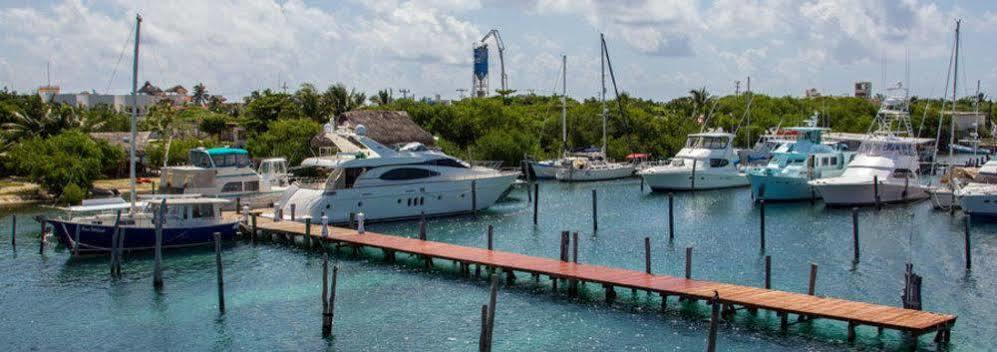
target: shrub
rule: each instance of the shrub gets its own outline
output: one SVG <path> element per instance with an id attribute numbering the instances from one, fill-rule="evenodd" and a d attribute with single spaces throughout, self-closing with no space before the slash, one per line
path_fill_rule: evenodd
<path id="1" fill-rule="evenodd" d="M 210 148 L 218 145 L 214 140 L 203 140 L 195 138 L 179 138 L 173 139 L 170 143 L 167 165 L 186 165 L 189 161 L 189 151 L 194 148 L 203 147 Z M 149 146 L 146 150 L 148 160 L 150 168 L 157 168 L 161 167 L 166 156 L 164 152 L 167 142 L 164 140 Z"/>
<path id="2" fill-rule="evenodd" d="M 90 188 L 94 180 L 112 170 L 126 158 L 123 149 L 110 145 L 104 141 L 95 141 L 85 134 L 74 129 L 48 138 L 31 137 L 25 140 L 11 149 L 5 160 L 7 169 L 18 175 L 26 176 L 38 183 L 46 190 L 55 195 L 61 195 L 67 185 L 73 184 L 85 190 Z"/>
<path id="3" fill-rule="evenodd" d="M 78 204 L 87 196 L 87 191 L 83 188 L 73 183 L 71 183 L 62 189 L 61 201 L 66 204 L 73 205 Z"/>
<path id="4" fill-rule="evenodd" d="M 290 165 L 297 165 L 304 159 L 313 155 L 310 145 L 311 139 L 323 130 L 319 124 L 309 119 L 294 119 L 290 120 L 280 120 L 270 123 L 266 132 L 252 136 L 247 142 L 247 148 L 253 156 L 259 158 L 280 156 L 285 157 Z"/>

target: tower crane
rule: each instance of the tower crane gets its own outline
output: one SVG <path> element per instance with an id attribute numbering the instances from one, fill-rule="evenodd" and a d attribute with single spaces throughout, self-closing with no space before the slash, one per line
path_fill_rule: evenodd
<path id="1" fill-rule="evenodd" d="M 492 29 L 480 40 L 483 45 L 489 37 L 493 38 L 496 44 L 497 45 L 500 63 L 501 85 L 502 90 L 508 90 L 507 81 L 507 76 L 504 67 L 504 53 L 505 47 L 500 35 L 497 29 Z"/>

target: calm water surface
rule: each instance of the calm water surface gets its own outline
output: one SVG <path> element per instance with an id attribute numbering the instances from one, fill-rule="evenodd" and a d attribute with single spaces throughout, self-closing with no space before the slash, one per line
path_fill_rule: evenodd
<path id="1" fill-rule="evenodd" d="M 416 261 L 400 254 L 397 266 L 382 262 L 380 253 L 369 249 L 361 258 L 341 251 L 334 339 L 321 338 L 321 254 L 286 245 L 231 243 L 224 252 L 227 313 L 220 316 L 216 306 L 214 254 L 207 249 L 168 252 L 165 258 L 165 291 L 157 294 L 151 287 L 152 262 L 149 255 L 129 255 L 124 265 L 124 279 L 111 281 L 106 258 L 72 259 L 64 248 L 50 248 L 38 256 L 38 225 L 28 218 L 40 210 L 18 210 L 18 250 L 11 250 L 8 210 L 0 221 L 0 340 L 7 350 L 297 350 L 384 351 L 407 350 L 465 351 L 477 348 L 480 308 L 487 300 L 486 282 L 459 278 L 450 263 L 438 262 L 432 273 L 419 269 Z M 997 225 L 973 221 L 973 270 L 963 268 L 963 217 L 934 211 L 928 202 L 889 207 L 879 212 L 869 209 L 860 212 L 862 262 L 852 265 L 851 216 L 849 209 L 827 209 L 805 203 L 767 205 L 767 253 L 773 257 L 773 287 L 805 293 L 810 263 L 818 263 L 817 294 L 899 306 L 905 262 L 911 261 L 923 280 L 924 309 L 959 315 L 950 349 L 958 351 L 994 350 L 997 337 L 997 268 L 992 259 L 997 253 Z M 643 237 L 652 237 L 653 272 L 681 276 L 684 272 L 684 247 L 694 246 L 693 277 L 754 286 L 763 285 L 763 260 L 758 241 L 758 213 L 747 188 L 675 194 L 676 239 L 667 242 L 667 195 L 640 192 L 637 180 L 579 184 L 541 183 L 540 226 L 534 226 L 525 190 L 515 190 L 509 200 L 471 217 L 430 220 L 429 239 L 483 248 L 487 224 L 495 225 L 495 247 L 506 251 L 557 258 L 560 230 L 580 231 L 580 261 L 643 271 Z M 552 295 L 547 280 L 535 285 L 526 274 L 513 286 L 499 289 L 494 350 L 581 350 L 703 350 L 708 327 L 707 307 L 672 303 L 667 314 L 658 312 L 659 298 L 622 289 L 617 304 L 605 305 L 601 288 L 587 284 L 582 300 Z M 775 314 L 738 312 L 731 323 L 720 325 L 718 344 L 725 351 L 778 351 L 895 350 L 909 348 L 910 339 L 890 329 L 878 336 L 874 328 L 860 327 L 856 344 L 846 343 L 846 324 L 819 320 L 790 326 L 789 333 L 780 333 Z M 416 222 L 371 225 L 370 230 L 413 237 L 419 232 Z M 590 191 L 599 188 L 600 230 L 592 234 Z M 920 342 L 921 349 L 935 350 L 929 335 Z"/>

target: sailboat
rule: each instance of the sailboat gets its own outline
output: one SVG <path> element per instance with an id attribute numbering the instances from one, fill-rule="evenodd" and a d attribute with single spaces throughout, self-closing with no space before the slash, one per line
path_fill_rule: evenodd
<path id="1" fill-rule="evenodd" d="M 555 178 L 561 181 L 594 181 L 615 179 L 633 176 L 636 167 L 630 163 L 618 163 L 609 161 L 606 154 L 607 146 L 607 110 L 605 96 L 606 92 L 605 75 L 605 70 L 608 65 L 612 76 L 612 67 L 608 60 L 608 51 L 604 37 L 600 33 L 601 51 L 601 89 L 600 98 L 602 106 L 602 146 L 600 150 L 588 158 L 578 158 L 566 163 L 556 170 Z M 566 115 L 566 98 L 562 97 L 562 121 Z M 566 72 L 566 57 L 564 68 Z"/>
<path id="2" fill-rule="evenodd" d="M 908 90 L 898 83 L 897 87 L 889 89 L 891 96 L 883 100 L 868 134 L 861 144 L 857 153 L 840 176 L 809 181 L 810 185 L 816 188 L 827 204 L 833 206 L 856 205 L 870 205 L 880 203 L 895 203 L 919 200 L 927 197 L 927 187 L 918 182 L 919 159 L 917 149 L 917 139 L 912 137 L 908 106 Z M 898 91 L 904 94 L 898 95 Z"/>
<path id="3" fill-rule="evenodd" d="M 139 201 L 136 192 L 136 168 L 135 145 L 137 113 L 137 82 L 140 35 L 142 18 L 140 14 L 136 18 L 132 89 L 131 131 L 129 158 L 131 189 L 128 203 L 120 198 L 113 198 L 84 200 L 82 205 L 61 209 L 70 215 L 64 218 L 46 219 L 52 225 L 59 242 L 79 253 L 111 251 L 113 239 L 122 235 L 120 248 L 124 250 L 141 250 L 156 248 L 157 236 L 163 248 L 171 248 L 195 246 L 213 243 L 215 233 L 219 233 L 224 240 L 234 237 L 238 220 L 227 220 L 222 217 L 221 208 L 228 200 L 217 198 L 206 198 L 199 195 L 156 196 Z"/>

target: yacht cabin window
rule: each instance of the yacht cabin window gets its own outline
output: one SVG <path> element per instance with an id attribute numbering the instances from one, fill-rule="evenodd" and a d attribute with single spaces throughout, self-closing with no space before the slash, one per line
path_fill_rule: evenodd
<path id="1" fill-rule="evenodd" d="M 259 191 L 259 181 L 248 181 L 250 182 L 245 182 L 244 187 L 244 191 L 251 192 Z"/>
<path id="2" fill-rule="evenodd" d="M 211 168 L 212 166 L 210 158 L 205 152 L 190 152 L 190 160 L 191 164 L 197 167 L 206 168 Z"/>
<path id="3" fill-rule="evenodd" d="M 213 160 L 215 167 L 244 167 L 250 164 L 249 158 L 247 154 L 240 154 L 230 153 L 228 154 L 224 154 L 212 155 L 211 158 Z"/>
<path id="4" fill-rule="evenodd" d="M 714 168 L 718 168 L 726 166 L 730 163 L 727 159 L 710 159 L 710 167 Z"/>
<path id="5" fill-rule="evenodd" d="M 214 204 L 191 204 L 192 212 L 192 218 L 196 219 L 201 218 L 214 218 Z"/>
<path id="6" fill-rule="evenodd" d="M 908 169 L 895 169 L 892 174 L 891 177 L 898 178 L 909 178 L 914 174 Z"/>
<path id="7" fill-rule="evenodd" d="M 686 147 L 694 148 L 717 149 L 725 149 L 727 145 L 727 137 L 721 136 L 690 136 L 687 141 Z"/>
<path id="8" fill-rule="evenodd" d="M 380 179 L 385 180 L 410 180 L 426 178 L 440 175 L 439 173 L 429 170 L 418 168 L 397 168 L 395 169 L 389 170 L 380 175 Z"/>
<path id="9" fill-rule="evenodd" d="M 225 193 L 234 192 L 241 192 L 242 190 L 242 183 L 237 181 L 238 182 L 230 182 L 225 184 L 222 189 L 221 192 Z"/>

